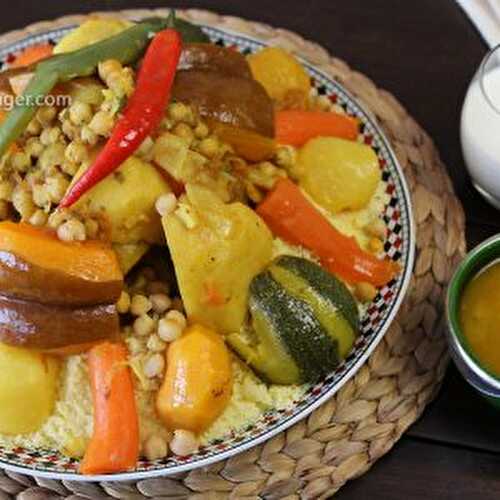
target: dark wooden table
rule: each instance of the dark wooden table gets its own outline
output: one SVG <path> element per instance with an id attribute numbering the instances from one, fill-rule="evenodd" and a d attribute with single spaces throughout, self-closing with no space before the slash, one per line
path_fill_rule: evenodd
<path id="1" fill-rule="evenodd" d="M 57 1 L 23 0 L 4 12 L 0 20 L 0 31 L 18 28 L 35 21 L 52 18 L 69 13 L 151 6 L 199 7 L 256 20 L 290 29 L 318 42 L 362 72 L 373 78 L 376 83 L 394 93 L 434 139 L 449 170 L 467 214 L 467 240 L 470 247 L 500 230 L 500 213 L 487 205 L 474 191 L 466 175 L 459 142 L 459 119 L 462 100 L 468 84 L 487 49 L 481 38 L 453 0 L 421 0 L 414 2 L 403 0 L 290 0 L 273 2 L 262 0 L 207 0 L 166 2 L 162 1 L 97 1 L 89 0 Z M 450 367 L 443 387 L 438 398 L 391 452 L 362 477 L 344 487 L 338 495 L 341 500 L 409 499 L 500 499 L 500 413 L 494 411 L 466 385 L 454 368 Z"/>

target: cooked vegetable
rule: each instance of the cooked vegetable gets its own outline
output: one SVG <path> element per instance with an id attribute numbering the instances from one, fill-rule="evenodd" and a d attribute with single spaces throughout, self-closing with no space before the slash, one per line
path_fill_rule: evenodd
<path id="1" fill-rule="evenodd" d="M 72 307 L 44 304 L 5 297 L 0 295 L 0 341 L 8 344 L 43 350 L 53 349 L 103 340 L 116 338 L 119 333 L 118 315 L 114 305 L 103 305 L 80 307 Z"/>
<path id="2" fill-rule="evenodd" d="M 304 68 L 293 55 L 281 48 L 275 47 L 267 47 L 254 54 L 249 55 L 248 59 L 252 72 L 254 78 L 262 84 L 272 99 L 276 101 L 279 107 L 284 109 L 297 108 L 305 108 L 311 88 L 310 78 Z"/>
<path id="3" fill-rule="evenodd" d="M 80 472 L 84 474 L 100 474 L 125 471 L 136 466 L 139 454 L 139 426 L 131 372 L 127 364 L 127 349 L 123 344 L 106 343 L 98 345 L 91 350 L 88 356 L 88 364 L 94 410 L 94 427 L 93 434 L 80 467 Z"/>
<path id="4" fill-rule="evenodd" d="M 16 56 L 14 61 L 9 64 L 10 68 L 16 68 L 30 65 L 51 56 L 53 52 L 53 46 L 48 43 L 41 43 L 36 45 L 28 47 L 22 50 L 20 54 Z"/>
<path id="5" fill-rule="evenodd" d="M 320 259 L 323 266 L 331 272 L 352 283 L 363 281 L 371 283 L 376 286 L 383 286 L 396 276 L 399 270 L 398 266 L 395 262 L 388 260 L 379 260 L 373 255 L 361 249 L 354 238 L 347 237 L 338 231 L 305 197 L 298 186 L 288 179 L 280 179 L 274 189 L 257 208 L 257 212 L 264 220 L 275 234 L 290 243 L 302 246 L 310 250 Z"/>
<path id="6" fill-rule="evenodd" d="M 359 123 L 357 119 L 349 116 L 327 111 L 310 111 L 285 110 L 276 112 L 275 120 L 276 134 L 276 139 L 279 144 L 285 144 L 297 146 L 301 146 L 311 139 L 319 137 L 328 137 L 330 136 L 353 140 L 357 138 L 359 131 Z"/>
<path id="7" fill-rule="evenodd" d="M 54 48 L 54 54 L 60 54 L 75 51 L 89 45 L 94 44 L 122 32 L 133 25 L 125 20 L 105 18 L 91 18 L 84 22 L 61 39 Z"/>
<path id="8" fill-rule="evenodd" d="M 100 214 L 102 221 L 109 226 L 111 242 L 126 244 L 142 242 L 158 243 L 163 240 L 162 235 L 161 220 L 155 208 L 155 202 L 161 195 L 170 192 L 170 188 L 161 174 L 150 164 L 135 157 L 131 157 L 123 163 L 113 175 L 109 176 L 95 186 L 73 207 L 74 211 L 83 215 L 87 213 Z"/>
<path id="9" fill-rule="evenodd" d="M 209 427 L 225 409 L 230 399 L 232 391 L 232 371 L 231 358 L 222 336 L 211 330 L 200 325 L 193 325 L 177 340 L 170 344 L 167 353 L 167 369 L 162 387 L 158 393 L 156 404 L 159 416 L 169 430 L 184 429 L 198 433 L 203 431 Z"/>
<path id="10" fill-rule="evenodd" d="M 271 260 L 272 250 L 272 236 L 262 220 L 248 207 L 240 203 L 224 204 L 211 192 L 199 186 L 186 185 L 187 199 L 182 201 L 177 211 L 163 218 L 163 223 L 185 309 L 191 322 L 197 322 L 225 334 L 238 331 L 243 323 L 247 310 L 248 288 L 250 281 Z"/>
<path id="11" fill-rule="evenodd" d="M 138 60 L 150 42 L 150 35 L 174 26 L 181 34 L 184 42 L 192 42 L 206 41 L 206 37 L 199 28 L 182 20 L 176 19 L 172 11 L 168 18 L 153 18 L 140 22 L 113 36 L 75 51 L 64 54 L 58 54 L 37 64 L 35 73 L 23 94 L 25 98 L 22 105 L 16 105 L 0 128 L 0 157 L 4 154 L 10 144 L 21 135 L 35 114 L 37 107 L 36 103 L 49 93 L 57 83 L 62 83 L 80 76 L 88 76 L 94 73 L 99 62 L 109 59 L 115 59 L 124 65 Z"/>
<path id="12" fill-rule="evenodd" d="M 231 145 L 238 155 L 250 161 L 255 162 L 261 161 L 267 159 L 273 155 L 276 148 L 276 144 L 274 140 L 252 131 L 219 122 L 215 122 L 213 127 L 215 132 L 222 141 Z"/>
<path id="13" fill-rule="evenodd" d="M 102 242 L 94 241 L 71 243 L 62 242 L 51 232 L 25 224 L 5 221 L 0 223 L 0 288 L 3 295 L 28 300 L 32 300 L 48 304 L 73 305 L 91 305 L 115 302 L 120 295 L 123 285 L 123 277 L 116 257 L 110 246 Z"/>
<path id="14" fill-rule="evenodd" d="M 209 43 L 191 43 L 185 45 L 182 52 L 179 64 L 178 69 L 182 70 L 193 69 L 213 71 L 230 76 L 234 76 L 246 78 L 252 78 L 252 74 L 248 63 L 244 55 L 235 50 L 219 46 Z"/>
<path id="15" fill-rule="evenodd" d="M 333 213 L 345 210 L 356 210 L 365 207 L 369 202 L 374 194 L 381 179 L 381 173 L 377 156 L 371 147 L 351 141 L 335 138 L 319 137 L 311 140 L 299 150 L 294 174 L 299 178 L 299 183 L 310 196 L 320 205 Z"/>
<path id="16" fill-rule="evenodd" d="M 149 244 L 142 242 L 136 242 L 138 243 L 122 244 L 114 244 L 113 249 L 117 256 L 120 268 L 123 274 L 127 275 L 130 270 L 138 263 L 141 258 L 145 255 L 149 248 Z"/>
<path id="17" fill-rule="evenodd" d="M 259 373 L 272 383 L 291 384 L 314 381 L 333 370 L 351 349 L 359 327 L 359 319 L 356 303 L 345 285 L 313 262 L 297 257 L 286 256 L 278 259 L 265 271 L 253 280 L 250 287 L 250 311 L 252 318 L 252 329 L 233 334 L 228 337 L 229 344 Z"/>
<path id="18" fill-rule="evenodd" d="M 14 435 L 34 432 L 38 430 L 52 413 L 57 393 L 59 365 L 57 360 L 45 355 L 24 349 L 8 346 L 0 343 L 0 399 L 0 433 Z"/>
<path id="19" fill-rule="evenodd" d="M 253 131 L 268 137 L 274 137 L 274 112 L 272 102 L 264 89 L 257 81 L 246 78 L 226 75 L 216 71 L 194 70 L 182 70 L 177 72 L 172 93 L 172 98 L 195 107 L 203 118 L 210 118 L 221 122 Z"/>
<path id="20" fill-rule="evenodd" d="M 157 127 L 163 117 L 164 110 L 168 102 L 181 50 L 181 37 L 175 30 L 168 29 L 157 33 L 148 48 L 140 69 L 135 90 L 128 103 L 123 115 L 117 122 L 109 140 L 92 165 L 73 185 L 60 203 L 60 207 L 68 207 L 74 204 L 78 199 L 95 185 L 114 171 L 129 157 L 135 152 L 143 142 Z"/>

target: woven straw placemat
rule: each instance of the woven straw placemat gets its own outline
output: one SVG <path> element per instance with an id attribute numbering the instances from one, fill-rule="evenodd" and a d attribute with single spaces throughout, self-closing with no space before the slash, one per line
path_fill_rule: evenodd
<path id="1" fill-rule="evenodd" d="M 376 87 L 372 81 L 340 60 L 331 56 L 322 48 L 288 31 L 240 19 L 197 10 L 179 12 L 190 20 L 248 34 L 301 55 L 342 83 L 372 112 L 386 133 L 403 168 L 411 191 L 417 228 L 417 255 L 415 269 L 407 297 L 395 321 L 378 347 L 353 379 L 333 398 L 304 420 L 261 446 L 210 467 L 167 478 L 148 479 L 132 483 L 109 482 L 94 484 L 31 478 L 23 475 L 0 471 L 0 499 L 36 500 L 93 498 L 112 498 L 133 500 L 145 498 L 168 499 L 299 499 L 325 498 L 337 491 L 347 481 L 363 474 L 383 455 L 388 452 L 405 431 L 421 414 L 427 403 L 432 400 L 440 386 L 448 360 L 444 335 L 443 303 L 446 284 L 465 251 L 463 210 L 453 191 L 453 187 L 431 139 L 391 94 Z M 68 16 L 53 21 L 43 22 L 0 36 L 0 44 L 10 43 L 31 34 L 80 22 L 85 16 Z M 166 14 L 164 10 L 129 10 L 111 14 L 135 19 L 156 14 Z"/>

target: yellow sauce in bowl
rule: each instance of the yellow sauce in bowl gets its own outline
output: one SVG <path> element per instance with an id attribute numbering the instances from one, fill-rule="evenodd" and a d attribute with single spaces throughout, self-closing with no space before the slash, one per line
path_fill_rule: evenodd
<path id="1" fill-rule="evenodd" d="M 500 377 L 500 261 L 496 261 L 481 272 L 466 285 L 460 303 L 459 318 L 462 331 L 470 348 L 484 367 L 495 375 Z"/>

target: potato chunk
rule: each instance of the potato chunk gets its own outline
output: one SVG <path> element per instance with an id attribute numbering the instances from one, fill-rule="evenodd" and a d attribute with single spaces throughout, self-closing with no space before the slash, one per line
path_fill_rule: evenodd
<path id="1" fill-rule="evenodd" d="M 334 214 L 346 210 L 357 210 L 366 206 L 375 192 L 381 177 L 381 173 L 378 163 L 378 159 L 373 149 L 368 146 L 356 142 L 330 137 L 318 137 L 307 142 L 299 151 L 295 173 L 299 179 L 300 186 L 320 205 Z"/>
<path id="2" fill-rule="evenodd" d="M 121 165 L 118 170 L 101 181 L 86 194 L 81 199 L 75 206 L 75 210 L 85 213 L 100 214 L 109 225 L 111 240 L 114 243 L 128 244 L 143 241 L 149 243 L 160 243 L 162 239 L 160 218 L 155 209 L 155 202 L 163 194 L 170 192 L 170 188 L 167 182 L 157 170 L 150 164 L 135 157 L 131 157 Z M 78 172 L 77 177 L 84 172 Z"/>
<path id="3" fill-rule="evenodd" d="M 52 412 L 56 396 L 59 364 L 56 360 L 48 356 L 24 349 L 0 344 L 0 371 L 2 375 L 0 379 L 0 433 L 12 435 L 35 432 L 40 428 Z"/>
<path id="4" fill-rule="evenodd" d="M 248 289 L 251 280 L 271 260 L 273 238 L 268 228 L 258 215 L 248 207 L 240 203 L 225 204 L 213 193 L 205 188 L 195 185 L 186 185 L 187 195 L 175 213 L 163 217 L 163 225 L 171 253 L 181 293 L 189 320 L 214 329 L 225 334 L 238 331 L 244 320 L 247 310 Z"/>

